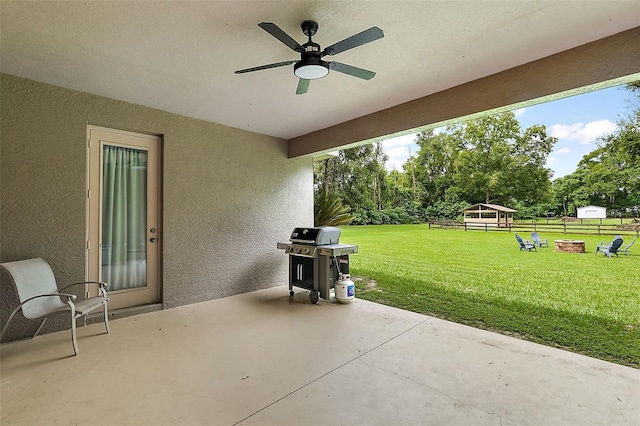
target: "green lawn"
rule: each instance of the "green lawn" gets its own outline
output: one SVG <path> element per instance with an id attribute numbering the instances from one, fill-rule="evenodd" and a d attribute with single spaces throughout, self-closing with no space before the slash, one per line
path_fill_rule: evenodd
<path id="1" fill-rule="evenodd" d="M 377 226 L 350 226 L 342 228 L 341 242 L 359 245 L 359 253 L 351 256 L 351 275 L 364 280 L 356 282 L 356 297 L 430 315 L 481 328 L 491 330 L 640 369 L 640 247 L 637 242 L 631 249 L 629 256 L 608 258 L 600 254 L 594 256 L 595 248 L 600 241 L 610 241 L 611 237 L 552 234 L 541 233 L 541 238 L 549 238 L 550 248 L 539 248 L 537 252 L 520 251 L 513 233 L 433 229 L 429 230 L 426 225 L 381 225 Z M 586 241 L 586 254 L 557 253 L 553 247 L 553 239 L 580 239 Z"/>

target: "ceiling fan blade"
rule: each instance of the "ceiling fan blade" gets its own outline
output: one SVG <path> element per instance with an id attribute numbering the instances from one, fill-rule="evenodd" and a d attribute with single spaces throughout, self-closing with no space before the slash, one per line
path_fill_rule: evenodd
<path id="1" fill-rule="evenodd" d="M 321 54 L 321 56 L 330 55 L 334 55 L 384 37 L 383 31 L 377 27 L 373 27 L 368 29 L 325 48 Z"/>
<path id="2" fill-rule="evenodd" d="M 304 50 L 302 46 L 290 36 L 276 25 L 276 24 L 268 22 L 263 22 L 259 24 L 262 29 L 266 31 L 274 37 L 276 38 L 293 50 L 298 52 L 302 52 Z"/>
<path id="3" fill-rule="evenodd" d="M 299 81 L 296 92 L 296 94 L 304 94 L 307 92 L 310 80 L 301 78 Z"/>
<path id="4" fill-rule="evenodd" d="M 374 77 L 376 73 L 371 71 L 352 66 L 337 62 L 329 62 L 330 68 L 335 71 L 343 73 L 363 79 L 368 80 Z"/>
<path id="5" fill-rule="evenodd" d="M 290 60 L 292 61 L 285 61 L 271 64 L 254 67 L 235 71 L 234 74 L 239 74 L 256 71 L 272 68 L 280 67 L 290 65 L 296 62 L 298 62 L 294 60 Z"/>

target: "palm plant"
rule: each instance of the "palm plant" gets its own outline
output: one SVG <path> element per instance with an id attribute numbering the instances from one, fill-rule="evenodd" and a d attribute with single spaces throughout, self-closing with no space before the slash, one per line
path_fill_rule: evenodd
<path id="1" fill-rule="evenodd" d="M 335 226 L 348 225 L 353 220 L 354 216 L 350 213 L 351 209 L 349 205 L 344 205 L 339 197 L 323 193 L 317 199 L 314 209 L 314 226 Z"/>

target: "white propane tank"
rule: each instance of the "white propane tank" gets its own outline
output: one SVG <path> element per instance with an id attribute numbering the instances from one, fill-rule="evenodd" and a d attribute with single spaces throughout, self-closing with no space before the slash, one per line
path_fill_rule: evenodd
<path id="1" fill-rule="evenodd" d="M 335 297 L 337 302 L 342 303 L 350 303 L 354 299 L 355 295 L 355 287 L 354 282 L 350 280 L 350 275 L 346 274 L 340 274 L 339 279 L 335 285 Z"/>

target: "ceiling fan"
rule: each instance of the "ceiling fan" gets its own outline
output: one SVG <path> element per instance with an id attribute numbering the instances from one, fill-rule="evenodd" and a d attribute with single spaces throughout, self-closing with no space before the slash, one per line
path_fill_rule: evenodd
<path id="1" fill-rule="evenodd" d="M 373 27 L 345 39 L 321 50 L 320 45 L 312 41 L 312 37 L 318 31 L 318 22 L 307 20 L 301 23 L 302 32 L 308 37 L 308 42 L 301 45 L 274 23 L 262 22 L 259 26 L 287 46 L 301 55 L 301 59 L 280 62 L 234 71 L 238 74 L 285 66 L 294 64 L 294 73 L 299 79 L 296 94 L 303 94 L 307 92 L 310 80 L 322 78 L 328 74 L 330 69 L 339 72 L 367 80 L 376 76 L 374 72 L 337 62 L 328 62 L 321 59 L 325 56 L 331 56 L 362 45 L 384 37 L 383 31 L 377 27 Z"/>

